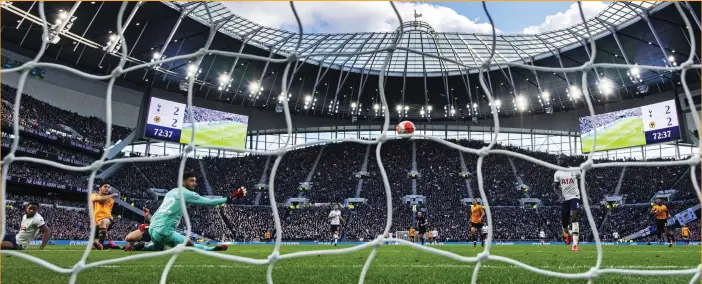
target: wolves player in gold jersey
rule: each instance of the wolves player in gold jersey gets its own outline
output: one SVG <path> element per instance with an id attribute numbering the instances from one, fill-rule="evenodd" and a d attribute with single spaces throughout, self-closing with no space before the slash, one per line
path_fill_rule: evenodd
<path id="1" fill-rule="evenodd" d="M 681 235 L 685 245 L 688 246 L 689 246 L 690 242 L 689 234 L 690 232 L 688 227 L 684 224 L 681 229 Z"/>
<path id="2" fill-rule="evenodd" d="M 667 237 L 669 243 L 669 247 L 672 247 L 674 243 L 674 239 L 673 235 L 669 232 L 669 228 L 666 225 L 667 219 L 671 217 L 671 215 L 667 207 L 663 202 L 660 198 L 656 200 L 656 204 L 651 208 L 651 214 L 655 216 L 656 231 L 658 238 L 658 243 L 661 244 L 662 242 L 662 233 Z"/>
<path id="3" fill-rule="evenodd" d="M 107 239 L 107 235 L 113 224 L 113 218 L 111 214 L 114 203 L 113 198 L 118 196 L 118 194 L 110 193 L 110 183 L 101 183 L 97 193 L 93 193 L 91 197 L 94 209 L 94 215 L 93 217 L 97 226 L 96 231 L 96 238 L 93 246 L 97 249 L 103 249 L 105 239 Z"/>

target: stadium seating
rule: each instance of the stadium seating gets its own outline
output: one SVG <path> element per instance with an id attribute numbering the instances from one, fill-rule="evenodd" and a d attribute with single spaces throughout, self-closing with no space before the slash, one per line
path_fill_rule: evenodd
<path id="1" fill-rule="evenodd" d="M 368 199 L 367 203 L 342 212 L 347 222 L 342 229 L 346 240 L 373 239 L 384 229 L 387 213 L 386 195 L 375 155 L 376 145 L 368 146 L 355 143 L 331 143 L 325 146 L 314 146 L 291 151 L 284 155 L 275 177 L 275 195 L 278 205 L 292 197 L 304 197 L 318 205 L 294 209 L 279 207 L 284 240 L 329 240 L 327 213 L 330 209 L 323 204 L 341 203 L 345 198 L 358 197 Z M 400 139 L 390 141 L 382 145 L 381 157 L 391 186 L 393 221 L 390 232 L 407 231 L 413 219 L 412 207 L 401 202 L 401 197 L 412 193 L 412 147 L 416 147 L 417 194 L 426 196 L 426 203 L 417 207 L 427 213 L 430 227 L 438 229 L 441 240 L 466 241 L 469 209 L 459 201 L 464 198 L 479 197 L 476 170 L 478 155 L 462 153 L 469 174 L 468 183 L 460 174 L 460 152 L 433 141 Z M 236 158 L 211 157 L 189 158 L 184 166 L 208 178 L 200 179 L 196 192 L 209 195 L 208 182 L 213 194 L 223 196 L 240 186 L 248 187 L 250 194 L 236 204 L 217 208 L 193 207 L 189 209 L 193 232 L 220 240 L 247 241 L 260 239 L 266 231 L 275 232 L 267 191 L 261 192 L 258 201 L 255 185 L 262 181 L 267 183 L 275 157 L 250 155 Z M 494 238 L 500 240 L 538 240 L 538 232 L 543 229 L 551 240 L 561 239 L 560 204 L 553 190 L 553 171 L 524 160 L 503 155 L 491 154 L 485 158 L 483 165 L 484 188 L 490 203 L 494 228 Z M 626 196 L 626 204 L 639 203 L 643 206 L 621 206 L 617 208 L 605 208 L 600 202 L 604 196 L 614 194 L 623 168 L 592 169 L 586 174 L 587 192 L 595 223 L 604 239 L 610 239 L 613 231 L 625 236 L 651 224 L 648 202 L 656 191 L 674 188 L 679 191 L 671 205 L 672 213 L 694 206 L 697 202 L 686 167 L 631 167 L 626 169 L 621 182 L 620 194 Z M 145 207 L 155 212 L 159 204 L 148 188 L 170 189 L 176 187 L 180 159 L 166 161 L 123 164 L 107 181 L 120 190 L 123 199 L 138 208 Z M 87 239 L 87 213 L 55 205 L 85 208 L 86 203 L 60 197 L 35 196 L 11 187 L 9 199 L 14 201 L 8 213 L 8 228 L 16 230 L 22 213 L 18 202 L 36 201 L 54 206 L 42 206 L 42 213 L 56 233 L 53 238 Z M 26 127 L 47 130 L 60 124 L 71 127 L 83 136 L 82 142 L 100 145 L 104 132 L 104 122 L 95 117 L 86 117 L 48 105 L 27 95 L 23 95 L 21 124 Z M 82 151 L 65 143 L 54 143 L 23 134 L 17 156 L 35 156 L 73 165 L 87 165 L 97 158 L 94 153 Z M 32 180 L 41 187 L 87 187 L 87 173 L 65 171 L 37 164 L 17 162 L 10 164 L 9 176 Z M 2 120 L 7 122 L 12 118 L 11 107 L 15 89 L 2 84 L 3 102 Z M 496 148 L 511 150 L 555 164 L 556 155 L 497 144 Z M 113 236 L 121 236 L 134 229 L 138 221 L 123 219 Z M 357 197 L 358 178 L 354 175 L 360 171 L 368 148 L 367 175 Z M 525 197 L 538 198 L 543 202 L 538 208 L 521 208 L 518 200 Z M 486 145 L 484 141 L 462 140 L 449 140 L 467 147 L 480 148 Z M 581 239 L 592 240 L 590 225 L 583 219 L 581 229 Z M 129 134 L 128 128 L 114 127 L 113 139 L 117 140 Z M 12 142 L 9 129 L 3 128 L 2 144 L 6 150 Z M 307 181 L 309 175 L 312 185 L 309 191 L 299 191 L 299 183 Z M 576 167 L 585 157 L 572 156 L 567 163 Z M 692 226 L 693 239 L 699 239 L 699 229 Z M 314 168 L 320 150 L 322 155 Z"/>

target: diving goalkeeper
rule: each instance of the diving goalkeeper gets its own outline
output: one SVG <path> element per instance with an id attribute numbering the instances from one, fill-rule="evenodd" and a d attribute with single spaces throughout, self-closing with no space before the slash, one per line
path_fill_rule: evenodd
<path id="1" fill-rule="evenodd" d="M 151 218 L 149 232 L 152 242 L 142 248 L 146 251 L 157 251 L 165 249 L 165 246 L 173 247 L 186 241 L 184 236 L 176 232 L 176 228 L 182 217 L 182 212 L 179 188 L 174 188 L 167 193 L 163 201 L 156 212 Z M 192 204 L 208 206 L 216 206 L 226 203 L 230 203 L 246 195 L 246 189 L 243 187 L 236 189 L 230 196 L 225 198 L 209 199 L 201 196 L 193 191 L 197 185 L 197 180 L 194 172 L 185 172 L 183 176 L 183 197 L 186 204 Z M 209 251 L 223 251 L 227 249 L 227 245 L 220 245 L 212 247 L 196 244 L 189 239 L 185 246 L 192 246 L 198 249 Z M 135 248 L 136 251 L 141 248 Z"/>

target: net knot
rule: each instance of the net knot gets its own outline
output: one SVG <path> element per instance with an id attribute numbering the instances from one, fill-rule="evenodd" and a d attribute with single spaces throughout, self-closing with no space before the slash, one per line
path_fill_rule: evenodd
<path id="1" fill-rule="evenodd" d="M 298 55 L 295 53 L 293 53 L 289 55 L 287 59 L 290 62 L 294 62 L 298 60 Z"/>
<path id="2" fill-rule="evenodd" d="M 274 251 L 269 255 L 267 259 L 268 259 L 269 264 L 273 264 L 273 263 L 277 262 L 280 255 L 278 251 Z"/>
<path id="3" fill-rule="evenodd" d="M 1 164 L 5 166 L 9 164 L 14 160 L 16 156 L 15 156 L 14 152 L 9 153 L 3 160 L 2 158 L 2 162 Z"/>
<path id="4" fill-rule="evenodd" d="M 76 273 L 80 273 L 85 267 L 85 263 L 83 261 L 79 261 L 81 262 L 76 263 L 73 267 L 74 272 Z"/>
<path id="5" fill-rule="evenodd" d="M 123 74 L 123 70 L 122 66 L 118 66 L 111 72 L 111 76 L 114 78 L 116 78 Z"/>
<path id="6" fill-rule="evenodd" d="M 588 272 L 588 278 L 592 279 L 593 278 L 597 278 L 599 274 L 599 269 L 595 267 L 592 267 Z"/>
<path id="7" fill-rule="evenodd" d="M 592 169 L 594 163 L 592 159 L 589 159 L 587 160 L 581 164 L 580 169 L 583 170 L 588 170 Z"/>
<path id="8" fill-rule="evenodd" d="M 486 251 L 484 251 L 476 255 L 477 258 L 477 261 L 480 262 L 487 260 L 489 253 Z"/>
<path id="9" fill-rule="evenodd" d="M 692 67 L 693 66 L 693 62 L 691 61 L 686 61 L 682 63 L 679 66 L 683 69 L 687 69 Z"/>
<path id="10" fill-rule="evenodd" d="M 104 161 L 102 160 L 96 160 L 92 165 L 91 163 L 90 170 L 92 171 L 96 171 L 103 167 L 104 165 Z"/>
<path id="11" fill-rule="evenodd" d="M 477 154 L 481 157 L 487 156 L 489 153 L 490 149 L 487 147 L 482 147 L 482 148 L 478 150 Z"/>
<path id="12" fill-rule="evenodd" d="M 186 154 L 192 152 L 194 150 L 194 146 L 190 145 L 187 145 L 184 150 L 185 150 L 185 152 Z"/>
<path id="13" fill-rule="evenodd" d="M 699 165 L 700 163 L 700 157 L 698 156 L 691 156 L 689 160 L 689 164 L 694 167 L 695 166 Z"/>
<path id="14" fill-rule="evenodd" d="M 376 247 L 378 247 L 382 246 L 382 243 L 383 245 L 385 239 L 383 235 L 379 235 L 374 241 Z"/>

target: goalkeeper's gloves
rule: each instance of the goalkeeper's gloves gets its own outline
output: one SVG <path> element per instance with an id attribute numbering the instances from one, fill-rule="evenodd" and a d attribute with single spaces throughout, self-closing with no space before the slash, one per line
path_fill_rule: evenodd
<path id="1" fill-rule="evenodd" d="M 247 191 L 245 187 L 241 187 L 237 189 L 228 197 L 227 196 L 227 201 L 228 203 L 232 203 L 235 199 L 240 199 L 245 196 L 246 196 Z"/>

